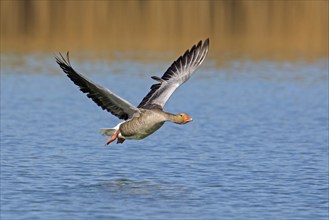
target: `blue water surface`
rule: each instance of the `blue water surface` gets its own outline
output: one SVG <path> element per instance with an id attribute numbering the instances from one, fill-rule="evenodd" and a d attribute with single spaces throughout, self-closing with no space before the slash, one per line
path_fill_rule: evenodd
<path id="1" fill-rule="evenodd" d="M 1 219 L 216 219 L 328 219 L 328 60 L 309 63 L 300 63 L 235 61 L 224 67 L 217 67 L 215 62 L 208 61 L 198 69 L 189 81 L 177 90 L 166 105 L 166 111 L 175 113 L 186 112 L 194 118 L 193 122 L 183 125 L 166 123 L 158 132 L 141 141 L 126 141 L 121 145 L 103 146 L 107 139 L 98 134 L 100 128 L 114 126 L 121 121 L 102 110 L 83 94 L 78 89 L 57 67 L 51 55 L 44 58 L 29 56 L 23 58 L 23 64 L 1 65 Z M 107 87 L 137 106 L 153 82 L 151 75 L 161 76 L 167 67 L 166 61 L 154 64 L 131 61 L 78 61 L 71 57 L 74 67 L 96 82 Z M 4 62 L 10 63 L 12 57 L 4 57 Z"/>

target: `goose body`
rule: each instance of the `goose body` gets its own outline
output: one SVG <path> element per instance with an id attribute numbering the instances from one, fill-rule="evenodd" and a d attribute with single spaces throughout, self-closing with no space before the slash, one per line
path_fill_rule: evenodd
<path id="1" fill-rule="evenodd" d="M 173 114 L 163 111 L 163 107 L 174 91 L 182 84 L 188 80 L 194 71 L 204 60 L 208 52 L 209 44 L 209 39 L 206 39 L 203 44 L 201 41 L 188 50 L 171 65 L 161 78 L 156 76 L 151 77 L 158 82 L 152 85 L 149 92 L 137 107 L 134 106 L 111 91 L 93 82 L 74 70 L 71 66 L 68 53 L 66 59 L 60 54 L 60 57 L 56 57 L 56 61 L 66 74 L 80 89 L 84 93 L 103 109 L 124 120 L 113 128 L 109 128 L 101 129 L 101 133 L 105 136 L 112 136 L 105 144 L 109 144 L 117 139 L 117 143 L 122 143 L 127 139 L 134 139 L 139 140 L 144 138 L 155 132 L 167 121 L 179 124 L 184 124 L 193 120 L 187 113 Z"/>

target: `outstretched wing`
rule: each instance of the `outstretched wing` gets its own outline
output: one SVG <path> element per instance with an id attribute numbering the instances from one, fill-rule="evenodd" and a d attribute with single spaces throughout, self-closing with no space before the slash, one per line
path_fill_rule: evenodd
<path id="1" fill-rule="evenodd" d="M 69 60 L 69 53 L 67 52 L 66 60 L 60 53 L 60 57 L 56 57 L 56 61 L 70 79 L 79 87 L 82 92 L 87 93 L 87 96 L 90 98 L 99 106 L 104 110 L 106 110 L 116 116 L 120 119 L 126 120 L 132 117 L 135 113 L 139 113 L 139 109 L 134 106 L 127 101 L 120 97 L 115 94 L 109 90 L 93 82 L 85 77 L 81 74 L 77 73 L 72 67 Z"/>
<path id="2" fill-rule="evenodd" d="M 204 60 L 208 52 L 209 44 L 209 39 L 206 39 L 203 44 L 201 40 L 200 42 L 189 50 L 188 50 L 173 63 L 164 74 L 161 78 L 154 76 L 151 78 L 159 82 L 151 86 L 151 91 L 146 95 L 142 101 L 138 106 L 138 108 L 144 108 L 148 109 L 157 108 L 162 109 L 167 101 L 175 90 L 181 85 L 189 79 L 191 75 L 196 69 Z"/>

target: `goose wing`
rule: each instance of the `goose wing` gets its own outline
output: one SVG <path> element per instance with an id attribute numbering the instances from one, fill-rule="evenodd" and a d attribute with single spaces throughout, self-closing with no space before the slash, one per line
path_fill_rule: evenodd
<path id="1" fill-rule="evenodd" d="M 67 53 L 66 60 L 60 53 L 60 57 L 56 57 L 56 61 L 69 78 L 79 87 L 82 92 L 87 93 L 87 97 L 91 98 L 94 102 L 104 110 L 106 110 L 116 116 L 120 119 L 126 120 L 132 117 L 135 113 L 139 113 L 139 109 L 134 106 L 108 89 L 105 88 L 91 81 L 81 74 L 75 71 L 72 67 L 69 60 L 69 53 Z"/>
<path id="2" fill-rule="evenodd" d="M 151 90 L 144 98 L 137 108 L 143 108 L 150 109 L 155 108 L 162 109 L 167 101 L 175 90 L 181 85 L 189 79 L 191 75 L 196 69 L 204 60 L 208 52 L 209 44 L 209 39 L 206 39 L 204 42 L 200 41 L 189 50 L 188 50 L 173 63 L 167 70 L 161 78 L 154 76 L 151 78 L 159 82 L 152 85 Z"/>

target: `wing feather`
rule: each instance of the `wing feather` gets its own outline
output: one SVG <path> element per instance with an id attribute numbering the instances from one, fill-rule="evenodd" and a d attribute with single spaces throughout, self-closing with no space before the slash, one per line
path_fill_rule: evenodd
<path id="1" fill-rule="evenodd" d="M 69 53 L 67 53 L 66 60 L 60 53 L 60 57 L 56 57 L 56 61 L 69 78 L 78 86 L 83 93 L 87 93 L 87 97 L 91 98 L 94 102 L 104 110 L 106 110 L 116 116 L 120 119 L 126 120 L 132 117 L 135 113 L 139 113 L 139 109 L 135 107 L 127 101 L 117 95 L 111 91 L 93 82 L 77 72 L 73 69 L 70 63 L 69 57 Z"/>
<path id="2" fill-rule="evenodd" d="M 174 91 L 181 85 L 189 79 L 191 75 L 201 64 L 204 60 L 208 52 L 209 46 L 209 39 L 206 39 L 203 44 L 201 40 L 197 45 L 194 45 L 191 49 L 187 51 L 175 61 L 173 63 L 167 70 L 163 75 L 159 81 L 159 77 L 151 77 L 159 83 L 151 85 L 151 91 L 146 95 L 138 106 L 138 108 L 144 108 L 148 109 L 157 108 L 162 109 Z"/>

